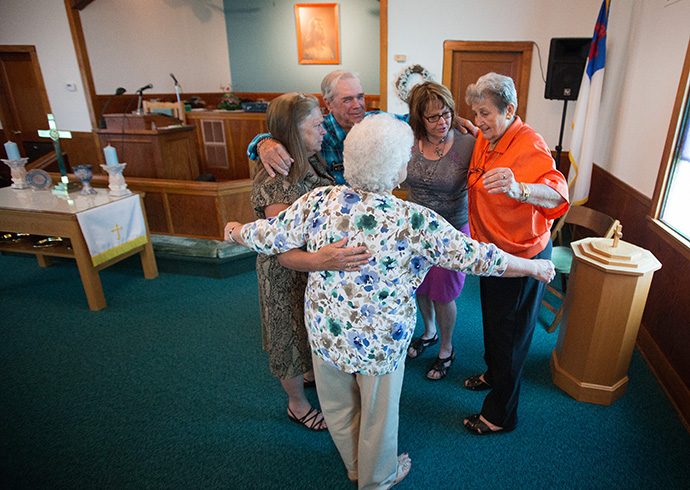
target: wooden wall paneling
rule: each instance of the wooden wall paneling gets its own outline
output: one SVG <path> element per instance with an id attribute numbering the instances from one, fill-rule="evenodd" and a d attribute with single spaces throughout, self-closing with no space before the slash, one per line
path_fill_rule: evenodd
<path id="1" fill-rule="evenodd" d="M 154 234 L 172 234 L 172 230 L 170 226 L 167 209 L 166 194 L 159 192 L 147 192 L 144 197 L 145 206 L 147 210 L 147 219 L 149 226 L 150 232 Z"/>
<path id="2" fill-rule="evenodd" d="M 105 161 L 98 156 L 102 155 L 97 141 L 94 137 L 94 133 L 88 132 L 81 132 L 71 131 L 72 139 L 61 139 L 60 142 L 61 149 L 67 154 L 70 167 L 78 165 L 92 165 L 93 171 L 98 173 L 103 171 L 98 166 Z"/>
<path id="3" fill-rule="evenodd" d="M 177 193 L 168 193 L 168 200 L 173 233 L 177 235 L 179 230 L 184 230 L 184 234 L 207 238 L 213 238 L 218 239 L 218 216 L 216 204 L 217 200 L 217 196 L 213 195 L 201 195 Z"/>

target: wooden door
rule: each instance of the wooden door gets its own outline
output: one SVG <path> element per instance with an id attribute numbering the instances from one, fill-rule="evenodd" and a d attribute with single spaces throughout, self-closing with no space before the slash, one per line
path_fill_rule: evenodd
<path id="1" fill-rule="evenodd" d="M 34 46 L 6 46 L 0 46 L 0 116 L 6 139 L 11 140 L 17 143 L 23 156 L 36 158 L 44 153 L 40 148 L 45 148 L 48 152 L 53 150 L 52 143 L 44 138 L 39 138 L 37 131 L 41 129 L 48 129 L 47 114 L 51 112 L 46 90 Z"/>
<path id="2" fill-rule="evenodd" d="M 465 102 L 465 94 L 467 86 L 476 82 L 479 77 L 489 72 L 493 72 L 512 77 L 516 87 L 518 100 L 517 113 L 524 122 L 526 112 L 529 84 L 533 42 L 502 42 L 444 41 L 444 50 L 443 84 L 450 89 L 456 103 L 456 111 L 458 115 L 473 121 L 474 117 L 470 109 Z"/>

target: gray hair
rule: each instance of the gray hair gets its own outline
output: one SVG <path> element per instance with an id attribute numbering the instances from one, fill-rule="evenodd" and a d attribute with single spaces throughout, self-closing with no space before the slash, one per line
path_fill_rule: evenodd
<path id="1" fill-rule="evenodd" d="M 327 74 L 323 79 L 321 83 L 321 90 L 323 98 L 329 101 L 334 97 L 337 84 L 341 79 L 355 79 L 359 81 L 359 74 L 354 72 L 343 70 L 336 70 Z"/>
<path id="2" fill-rule="evenodd" d="M 413 133 L 409 125 L 385 113 L 365 117 L 360 123 L 354 125 L 348 134 L 344 143 L 344 177 L 350 186 L 369 192 L 390 192 L 397 185 L 401 169 L 408 164 L 411 154 L 411 149 L 414 142 Z"/>
<path id="3" fill-rule="evenodd" d="M 467 87 L 465 98 L 466 103 L 470 106 L 481 103 L 488 97 L 501 113 L 505 113 L 509 104 L 512 103 L 516 111 L 518 105 L 516 89 L 512 78 L 492 72 L 490 72 L 480 77 L 475 84 L 472 84 Z"/>

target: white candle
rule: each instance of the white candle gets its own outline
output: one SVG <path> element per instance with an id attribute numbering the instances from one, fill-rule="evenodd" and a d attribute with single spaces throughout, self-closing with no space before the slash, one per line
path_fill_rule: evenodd
<path id="1" fill-rule="evenodd" d="M 8 159 L 9 160 L 19 160 L 21 157 L 18 148 L 17 144 L 11 141 L 8 141 L 4 144 Z"/>
<path id="2" fill-rule="evenodd" d="M 116 150 L 115 148 L 109 145 L 104 148 L 104 153 L 106 160 L 106 164 L 110 166 L 115 166 L 119 165 Z"/>

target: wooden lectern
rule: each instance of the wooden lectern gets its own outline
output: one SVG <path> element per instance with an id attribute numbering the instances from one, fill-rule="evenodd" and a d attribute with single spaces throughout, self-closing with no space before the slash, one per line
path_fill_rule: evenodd
<path id="1" fill-rule="evenodd" d="M 619 240 L 620 230 L 614 239 L 588 238 L 572 243 L 574 259 L 564 305 L 564 312 L 556 349 L 552 352 L 551 363 L 552 378 L 555 384 L 579 401 L 609 406 L 626 392 L 628 381 L 627 373 L 654 271 L 661 267 L 660 263 L 649 251 Z"/>
<path id="2" fill-rule="evenodd" d="M 127 163 L 125 177 L 139 177 L 178 180 L 194 180 L 200 175 L 194 126 L 181 125 L 181 121 L 173 117 L 162 114 L 149 113 L 145 114 L 105 114 L 106 129 L 97 130 L 102 149 L 111 144 L 116 149 L 121 163 Z"/>

